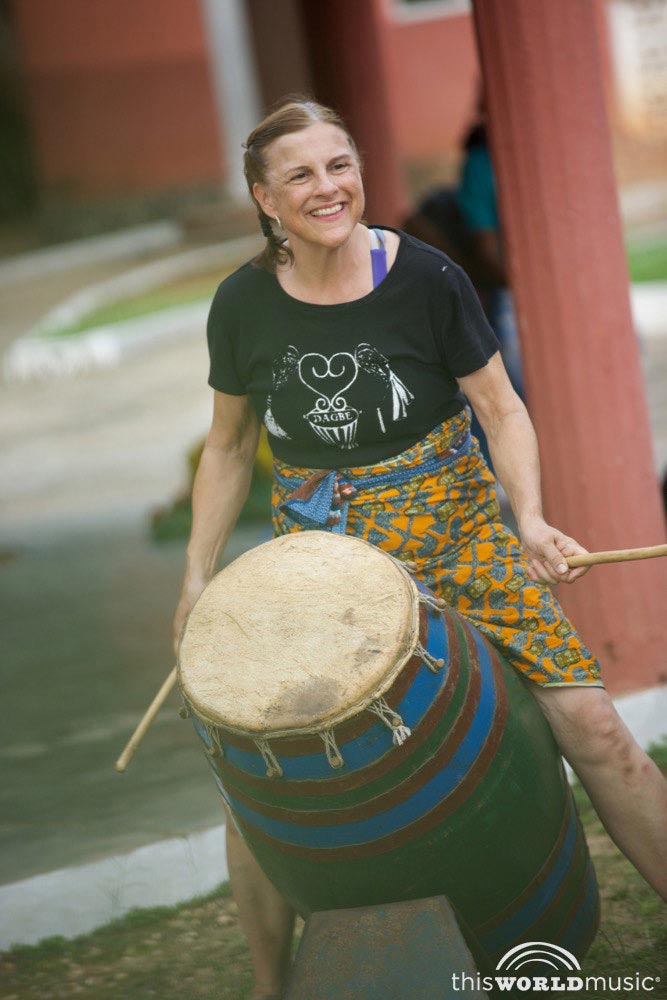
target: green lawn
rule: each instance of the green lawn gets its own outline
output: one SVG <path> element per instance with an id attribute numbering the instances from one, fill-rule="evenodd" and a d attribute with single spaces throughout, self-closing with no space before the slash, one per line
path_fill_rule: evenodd
<path id="1" fill-rule="evenodd" d="M 79 322 L 51 331 L 48 336 L 66 336 L 87 331 L 95 327 L 137 318 L 175 307 L 200 302 L 204 304 L 210 302 L 219 283 L 225 277 L 227 272 L 214 272 L 178 281 L 163 287 L 101 307 L 85 315 Z"/>
<path id="2" fill-rule="evenodd" d="M 628 247 L 628 258 L 631 281 L 634 283 L 650 281 L 667 281 L 667 243 L 662 242 L 650 244 L 632 246 Z"/>

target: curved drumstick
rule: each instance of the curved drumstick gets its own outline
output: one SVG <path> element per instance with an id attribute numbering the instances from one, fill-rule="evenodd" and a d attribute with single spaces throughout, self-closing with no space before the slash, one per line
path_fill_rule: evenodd
<path id="1" fill-rule="evenodd" d="M 621 562 L 667 556 L 667 544 L 632 549 L 604 551 L 566 557 L 566 562 L 570 568 L 574 568 L 591 565 L 609 563 Z"/>
<path id="2" fill-rule="evenodd" d="M 115 764 L 115 769 L 121 773 L 125 771 L 134 753 L 175 684 L 177 679 L 177 667 L 175 666 L 162 685 Z"/>

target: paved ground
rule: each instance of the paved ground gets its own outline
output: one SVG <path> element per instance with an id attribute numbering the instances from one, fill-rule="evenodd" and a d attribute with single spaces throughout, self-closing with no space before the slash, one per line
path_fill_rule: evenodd
<path id="1" fill-rule="evenodd" d="M 149 509 L 176 494 L 184 479 L 184 452 L 206 429 L 210 412 L 203 330 L 189 330 L 182 339 L 113 368 L 59 381 L 4 386 L 0 406 L 0 481 L 3 485 L 0 574 L 0 602 L 5 653 L 0 666 L 6 721 L 0 753 L 0 883 L 137 847 L 161 837 L 183 835 L 219 822 L 218 800 L 189 726 L 170 709 L 162 714 L 128 773 L 120 778 L 111 768 L 126 737 L 171 665 L 169 624 L 181 574 L 183 545 L 156 548 L 147 537 Z M 11 291 L 7 323 L 0 334 L 0 347 L 80 283 L 105 276 L 98 265 L 33 287 L 16 285 Z M 643 355 L 659 467 L 667 463 L 667 336 L 646 342 Z M 237 535 L 227 554 L 231 557 L 259 539 L 255 533 Z"/>
<path id="2" fill-rule="evenodd" d="M 0 326 L 0 347 L 3 352 L 11 341 L 27 331 L 33 325 L 49 310 L 57 305 L 68 296 L 81 288 L 125 272 L 128 268 L 128 260 L 119 260 L 112 262 L 96 262 L 61 273 L 43 275 L 33 280 L 28 285 L 24 280 L 10 283 L 1 288 L 0 293 L 2 304 L 2 322 Z"/>
<path id="3" fill-rule="evenodd" d="M 6 710 L 0 754 L 0 883 L 127 850 L 167 836 L 181 836 L 220 822 L 218 798 L 189 724 L 177 718 L 177 697 L 159 719 L 129 771 L 121 778 L 112 768 L 122 746 L 171 665 L 170 620 L 180 584 L 185 545 L 155 546 L 148 537 L 150 509 L 172 498 L 184 484 L 186 450 L 205 433 L 210 416 L 210 392 L 206 386 L 206 355 L 202 330 L 190 330 L 181 339 L 114 368 L 87 373 L 74 379 L 4 385 L 0 403 L 0 481 L 2 485 L 2 527 L 0 531 L 0 601 L 4 654 L 0 671 Z M 258 532 L 237 533 L 227 553 L 230 558 L 258 540 Z M 23 289 L 27 315 L 34 318 L 29 288 Z M 75 288 L 74 276 L 68 275 L 61 287 Z M 11 298 L 21 301 L 21 288 L 15 287 Z M 91 269 L 85 268 L 80 280 L 90 280 Z"/>

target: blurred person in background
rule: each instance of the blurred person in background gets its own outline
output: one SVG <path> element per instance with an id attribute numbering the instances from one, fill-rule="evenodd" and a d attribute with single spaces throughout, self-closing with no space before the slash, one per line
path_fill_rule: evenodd
<path id="1" fill-rule="evenodd" d="M 483 277 L 483 295 L 487 316 L 499 342 L 504 364 L 515 390 L 523 399 L 519 346 L 508 274 L 506 270 L 496 192 L 495 178 L 487 134 L 485 101 L 482 95 L 478 105 L 478 119 L 468 133 L 464 142 L 465 153 L 459 185 L 456 194 L 456 201 L 473 245 L 477 266 Z"/>
<path id="2" fill-rule="evenodd" d="M 502 359 L 515 391 L 524 400 L 519 344 L 509 279 L 505 263 L 493 167 L 488 140 L 484 94 L 480 92 L 474 121 L 463 140 L 463 157 L 458 186 L 454 188 L 439 187 L 429 191 L 419 204 L 416 211 L 404 224 L 405 231 L 440 249 L 462 266 L 473 282 L 490 324 L 499 342 Z M 491 461 L 484 431 L 473 413 L 473 429 L 487 462 Z"/>
<path id="3" fill-rule="evenodd" d="M 371 524 L 381 550 L 416 562 L 415 576 L 469 620 L 524 677 L 551 726 L 560 749 L 576 771 L 613 839 L 659 893 L 667 897 L 667 783 L 621 721 L 602 683 L 599 666 L 565 618 L 552 593 L 551 584 L 576 580 L 584 571 L 568 569 L 565 557 L 586 551 L 578 543 L 545 522 L 542 512 L 537 442 L 528 413 L 507 377 L 495 338 L 467 276 L 447 255 L 395 229 L 362 225 L 364 195 L 359 154 L 349 131 L 335 112 L 307 99 L 287 101 L 256 127 L 246 143 L 245 173 L 266 241 L 265 252 L 223 281 L 214 297 L 207 325 L 214 415 L 193 488 L 193 522 L 182 592 L 173 622 L 176 649 L 190 611 L 213 575 L 248 493 L 260 427 L 265 424 L 274 456 L 273 530 L 278 534 L 314 527 L 367 536 Z M 280 996 L 287 973 L 294 914 L 258 865 L 228 815 L 227 846 L 231 884 L 250 947 L 255 974 L 255 1000 Z M 521 542 L 499 521 L 494 479 L 471 433 L 468 399 L 476 411 L 519 526 Z M 471 598 L 467 588 L 472 575 L 492 581 L 493 597 Z"/>

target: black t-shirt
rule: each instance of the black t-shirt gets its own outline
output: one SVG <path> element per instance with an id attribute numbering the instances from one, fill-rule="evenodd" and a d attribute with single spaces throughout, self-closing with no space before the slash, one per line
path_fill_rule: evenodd
<path id="1" fill-rule="evenodd" d="M 298 467 L 331 468 L 373 464 L 413 446 L 438 424 L 461 410 L 466 401 L 455 380 L 482 368 L 499 347 L 467 275 L 443 253 L 401 232 L 397 258 L 383 281 L 369 294 L 352 302 L 330 305 L 315 305 L 295 299 L 283 290 L 275 275 L 249 262 L 223 281 L 215 294 L 208 320 L 208 342 L 211 361 L 209 383 L 216 390 L 235 395 L 250 393 L 256 412 L 266 425 L 275 457 Z"/>

